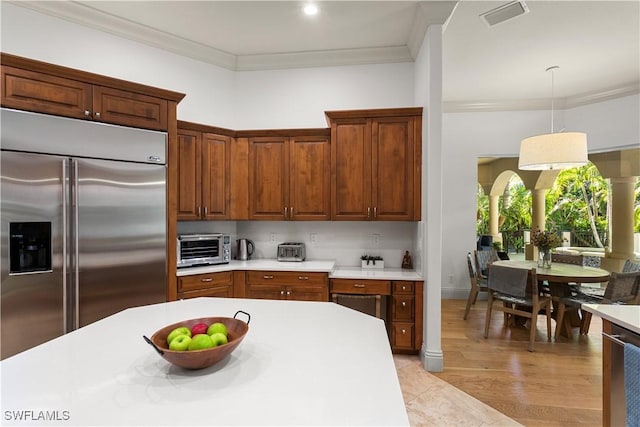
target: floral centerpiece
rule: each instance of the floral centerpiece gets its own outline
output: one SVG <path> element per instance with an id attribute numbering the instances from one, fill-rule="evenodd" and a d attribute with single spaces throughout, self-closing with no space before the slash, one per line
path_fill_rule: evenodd
<path id="1" fill-rule="evenodd" d="M 538 267 L 543 268 L 551 268 L 551 250 L 559 246 L 563 240 L 556 232 L 546 231 L 535 230 L 531 237 L 531 243 L 538 248 Z"/>

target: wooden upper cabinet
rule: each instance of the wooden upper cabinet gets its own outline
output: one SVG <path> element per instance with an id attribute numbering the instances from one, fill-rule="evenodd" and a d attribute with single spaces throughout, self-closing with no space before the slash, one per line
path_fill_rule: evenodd
<path id="1" fill-rule="evenodd" d="M 398 118 L 380 118 L 372 121 L 372 194 L 373 218 L 377 220 L 413 220 L 414 196 L 414 119 L 410 117 L 400 117 Z"/>
<path id="2" fill-rule="evenodd" d="M 167 109 L 168 105 L 166 100 L 141 94 L 105 87 L 93 85 L 93 119 L 99 121 L 118 124 L 126 126 L 137 127 L 156 130 L 167 130 Z"/>
<path id="3" fill-rule="evenodd" d="M 165 99 L 133 92 L 87 83 L 53 75 L 6 66 L 2 66 L 2 105 L 6 107 L 39 112 L 56 115 L 104 122 L 134 127 L 157 130 L 166 130 L 168 125 L 167 117 L 168 101 Z"/>
<path id="4" fill-rule="evenodd" d="M 230 146 L 232 138 L 223 135 L 180 128 L 178 132 L 178 177 L 177 214 L 178 220 L 217 220 L 229 218 L 229 186 L 230 164 Z"/>
<path id="5" fill-rule="evenodd" d="M 249 139 L 249 219 L 283 220 L 288 219 L 289 161 L 289 152 L 288 147 L 289 137 L 257 137 Z"/>
<path id="6" fill-rule="evenodd" d="M 248 138 L 249 150 L 249 165 L 248 169 L 249 185 L 249 219 L 278 220 L 328 220 L 330 216 L 330 143 L 328 132 L 312 135 L 302 130 L 303 135 L 252 137 Z"/>
<path id="7" fill-rule="evenodd" d="M 404 108 L 399 109 L 339 111 L 326 113 L 331 129 L 331 180 L 331 201 L 332 211 L 331 220 L 421 220 L 421 108 Z"/>
<path id="8" fill-rule="evenodd" d="M 290 151 L 289 196 L 289 219 L 302 220 L 330 220 L 330 142 L 328 137 L 299 136 L 291 138 L 289 144 Z"/>
<path id="9" fill-rule="evenodd" d="M 2 105 L 6 107 L 43 113 L 84 119 L 92 117 L 92 85 L 77 81 L 2 65 L 1 73 L 2 85 Z"/>
<path id="10" fill-rule="evenodd" d="M 331 149 L 331 192 L 332 219 L 339 220 L 368 220 L 371 215 L 371 181 L 372 177 L 371 164 L 371 121 L 367 119 L 346 119 L 332 124 L 331 135 L 332 142 Z"/>
<path id="11" fill-rule="evenodd" d="M 226 136 L 209 133 L 204 133 L 202 141 L 202 195 L 204 208 L 203 213 L 203 217 L 208 220 L 227 219 L 229 211 L 229 186 L 230 164 L 230 148 L 231 138 Z"/>
<path id="12" fill-rule="evenodd" d="M 202 142 L 202 135 L 200 132 L 178 129 L 178 156 L 177 160 L 178 168 L 177 203 L 177 216 L 178 220 L 196 220 L 201 219 L 202 211 L 202 150 L 201 146 Z"/>

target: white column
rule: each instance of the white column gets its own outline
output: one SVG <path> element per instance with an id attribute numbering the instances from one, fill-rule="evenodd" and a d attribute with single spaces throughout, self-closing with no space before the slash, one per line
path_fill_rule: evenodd
<path id="1" fill-rule="evenodd" d="M 623 177 L 621 178 L 611 178 L 611 188 L 612 192 L 611 197 L 612 205 L 611 214 L 612 232 L 609 245 L 611 252 L 610 257 L 625 260 L 634 256 L 633 228 L 634 220 L 634 201 L 635 177 Z"/>
<path id="2" fill-rule="evenodd" d="M 497 236 L 499 232 L 499 196 L 495 195 L 489 195 L 489 234 L 493 236 Z"/>
<path id="3" fill-rule="evenodd" d="M 444 363 L 441 342 L 441 317 L 442 267 L 443 217 L 442 206 L 443 200 L 442 155 L 442 25 L 430 25 L 427 30 L 421 50 L 416 60 L 415 71 L 416 90 L 415 97 L 417 105 L 424 105 L 422 137 L 422 162 L 423 166 L 422 221 L 423 257 L 422 262 L 425 282 L 424 286 L 423 341 L 420 355 L 424 368 L 429 371 L 442 372 Z"/>

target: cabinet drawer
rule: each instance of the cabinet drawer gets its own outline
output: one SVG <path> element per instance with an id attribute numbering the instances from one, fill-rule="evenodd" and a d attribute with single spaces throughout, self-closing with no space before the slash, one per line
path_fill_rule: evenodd
<path id="1" fill-rule="evenodd" d="M 393 322 L 391 327 L 392 341 L 392 347 L 400 349 L 409 350 L 413 350 L 414 334 L 414 323 L 405 323 Z"/>
<path id="2" fill-rule="evenodd" d="M 233 285 L 233 272 L 229 271 L 230 272 L 223 272 L 179 277 L 178 284 L 178 292 L 212 288 L 221 285 Z"/>
<path id="3" fill-rule="evenodd" d="M 415 283 L 411 281 L 393 281 L 392 284 L 393 294 L 405 294 L 414 295 L 415 287 Z"/>
<path id="4" fill-rule="evenodd" d="M 390 295 L 391 284 L 389 281 L 379 280 L 366 280 L 344 279 L 332 279 L 331 288 L 332 293 L 363 294 Z"/>
<path id="5" fill-rule="evenodd" d="M 414 297 L 407 295 L 400 295 L 392 297 L 392 321 L 408 321 L 410 322 L 414 320 Z"/>
<path id="6" fill-rule="evenodd" d="M 326 273 L 313 272 L 267 271 L 247 271 L 247 284 L 267 284 L 290 285 L 327 285 L 328 279 L 328 274 Z"/>
<path id="7" fill-rule="evenodd" d="M 199 297 L 223 297 L 228 298 L 233 297 L 233 287 L 229 284 L 224 284 L 222 285 L 212 286 L 211 288 L 182 292 L 178 292 L 178 299 L 183 299 Z"/>

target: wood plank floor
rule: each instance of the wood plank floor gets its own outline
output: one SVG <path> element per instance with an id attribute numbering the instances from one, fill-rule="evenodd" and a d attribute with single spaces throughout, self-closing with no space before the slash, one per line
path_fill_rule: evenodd
<path id="1" fill-rule="evenodd" d="M 486 301 L 478 301 L 471 311 L 466 321 L 462 319 L 466 300 L 442 300 L 442 347 L 444 355 L 444 372 L 433 374 L 526 426 L 602 426 L 602 357 L 601 320 L 594 315 L 588 336 L 580 336 L 574 328 L 573 339 L 561 338 L 557 341 L 547 342 L 544 316 L 538 316 L 538 330 L 534 352 L 527 351 L 528 331 L 525 327 L 505 328 L 501 312 L 494 312 L 488 339 L 483 337 L 486 308 Z M 552 321 L 552 335 L 555 330 L 555 321 Z"/>

